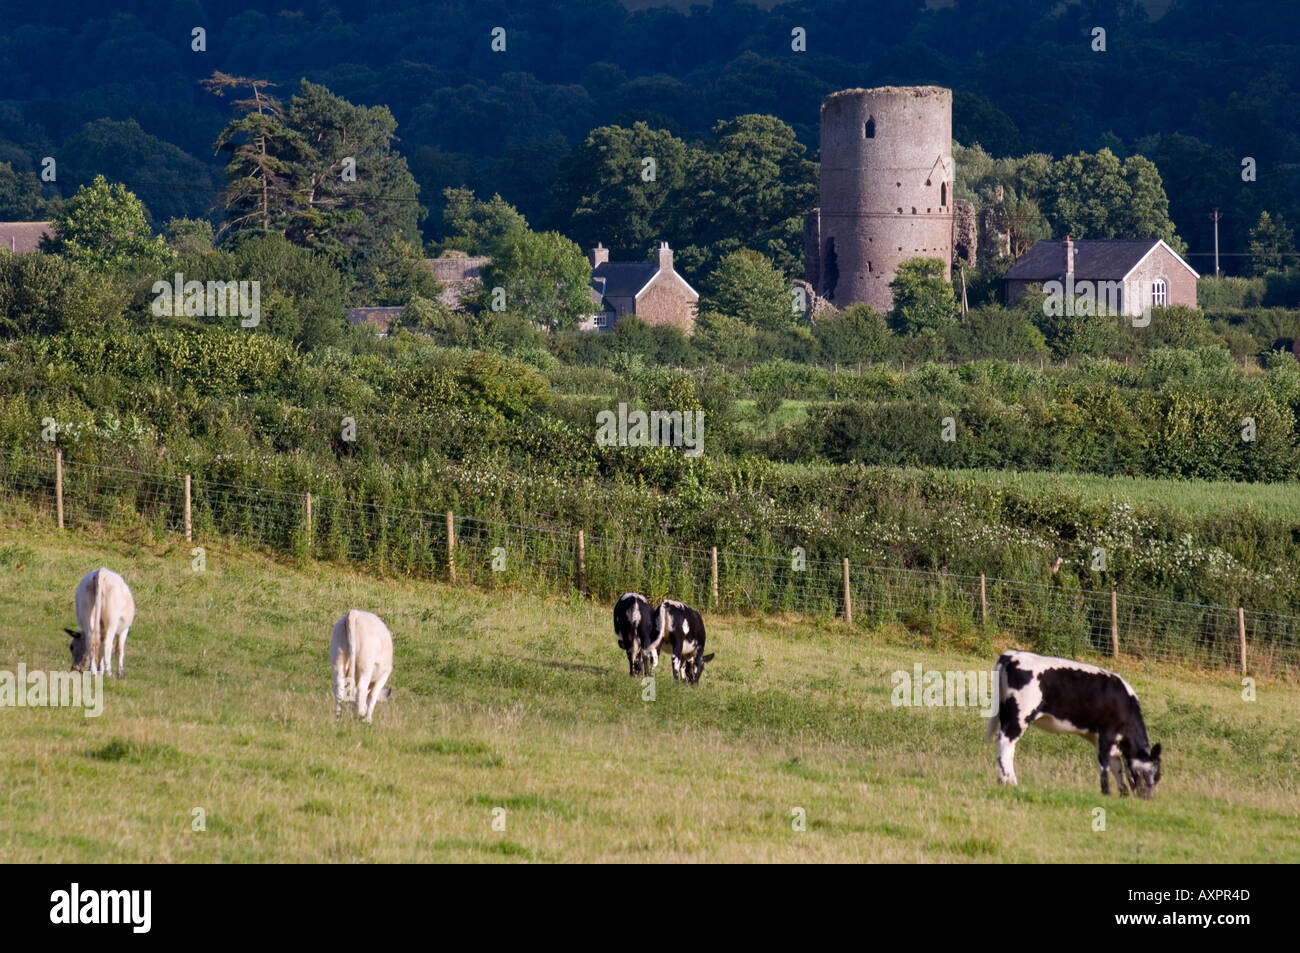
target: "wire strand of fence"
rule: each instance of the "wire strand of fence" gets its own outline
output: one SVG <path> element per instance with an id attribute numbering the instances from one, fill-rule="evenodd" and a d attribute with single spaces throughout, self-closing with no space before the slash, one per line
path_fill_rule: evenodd
<path id="1" fill-rule="evenodd" d="M 322 560 L 343 562 L 378 571 L 452 580 L 489 589 L 525 588 L 573 591 L 608 600 L 631 588 L 737 614 L 790 613 L 806 617 L 845 617 L 850 606 L 853 628 L 898 626 L 937 640 L 983 648 L 994 633 L 1047 654 L 1148 659 L 1255 674 L 1300 673 L 1300 615 L 968 574 L 847 562 L 838 559 L 707 549 L 631 536 L 584 533 L 579 556 L 578 528 L 527 525 L 481 516 L 404 507 L 332 494 L 313 494 L 191 478 L 188 505 L 184 477 L 62 459 L 60 487 L 53 455 L 0 451 L 0 515 L 54 522 L 61 488 L 64 525 L 71 529 L 101 527 L 183 537 L 189 526 L 193 541 L 216 538 Z"/>

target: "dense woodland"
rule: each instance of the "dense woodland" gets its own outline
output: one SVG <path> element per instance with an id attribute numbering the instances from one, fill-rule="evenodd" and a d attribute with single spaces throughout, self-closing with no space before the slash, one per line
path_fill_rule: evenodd
<path id="1" fill-rule="evenodd" d="M 216 217 L 223 165 L 212 144 L 230 118 L 230 105 L 199 85 L 215 71 L 270 80 L 285 99 L 304 77 L 357 104 L 386 107 L 428 215 L 419 223 L 426 242 L 444 238 L 443 190 L 464 186 L 486 198 L 498 192 L 539 228 L 564 228 L 575 212 L 562 169 L 593 128 L 643 122 L 690 145 L 712 141 L 717 123 L 755 113 L 785 122 L 815 160 L 819 101 L 833 90 L 856 86 L 938 83 L 955 89 L 954 139 L 1001 157 L 1041 153 L 1056 157 L 1108 148 L 1121 158 L 1140 153 L 1159 167 L 1173 223 L 1203 273 L 1213 246 L 1209 211 L 1220 206 L 1225 271 L 1244 274 L 1250 233 L 1262 211 L 1300 222 L 1297 164 L 1300 10 L 1276 3 L 1175 0 L 1154 23 L 1137 0 L 1105 0 L 1059 5 L 1023 0 L 956 3 L 930 11 L 921 0 L 802 0 L 764 9 L 724 0 L 683 12 L 668 6 L 630 12 L 614 0 L 471 4 L 379 0 L 351 8 L 311 1 L 287 7 L 215 1 L 121 2 L 111 12 L 88 0 L 46 5 L 4 0 L 0 41 L 0 160 L 18 174 L 39 173 L 43 156 L 59 157 L 59 178 L 43 194 L 67 196 L 98 174 L 123 182 L 144 200 L 158 227 L 173 217 Z M 0 173 L 0 218 L 28 218 L 39 212 Z M 1241 181 L 1242 158 L 1257 160 L 1257 182 Z M 206 28 L 206 52 L 191 50 L 191 29 Z M 506 29 L 506 51 L 492 52 L 490 30 Z M 794 27 L 806 30 L 806 52 L 790 49 Z M 1106 52 L 1091 49 L 1095 26 L 1106 28 Z"/>

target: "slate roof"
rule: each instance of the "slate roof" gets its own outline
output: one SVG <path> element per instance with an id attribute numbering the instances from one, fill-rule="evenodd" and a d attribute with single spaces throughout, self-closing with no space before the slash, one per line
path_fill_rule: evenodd
<path id="1" fill-rule="evenodd" d="M 35 222 L 0 222 L 0 247 L 17 254 L 33 252 L 38 250 L 40 240 L 45 235 L 52 235 L 51 223 L 47 221 L 37 221 Z"/>
<path id="2" fill-rule="evenodd" d="M 1120 280 L 1158 243 L 1159 239 L 1140 239 L 1136 240 L 1074 240 L 1074 280 Z M 1034 281 L 1063 280 L 1065 276 L 1065 249 L 1063 241 L 1056 239 L 1039 240 L 1004 276 L 1004 280 Z"/>
<path id="3" fill-rule="evenodd" d="M 597 280 L 603 282 L 603 297 L 634 297 L 641 289 L 645 287 L 658 271 L 657 264 L 649 262 L 612 263 L 604 261 L 593 270 L 593 286 Z"/>

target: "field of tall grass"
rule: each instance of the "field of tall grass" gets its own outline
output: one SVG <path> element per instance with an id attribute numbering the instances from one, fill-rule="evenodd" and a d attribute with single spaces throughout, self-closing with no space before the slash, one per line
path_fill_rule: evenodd
<path id="1" fill-rule="evenodd" d="M 999 789 L 984 720 L 973 708 L 899 708 L 891 704 L 894 671 L 987 669 L 1003 642 L 962 652 L 897 629 L 866 632 L 784 618 L 707 617 L 709 650 L 718 653 L 698 688 L 675 684 L 662 664 L 651 701 L 614 643 L 607 605 L 583 600 L 364 576 L 327 563 L 293 562 L 208 542 L 204 571 L 194 571 L 190 545 L 129 534 L 112 537 L 63 534 L 10 516 L 0 528 L 0 670 L 66 668 L 73 588 L 83 572 L 105 564 L 125 574 L 138 602 L 123 681 L 109 680 L 100 718 L 69 709 L 0 709 L 1 862 L 469 861 L 1300 861 L 1300 686 L 1263 680 L 1249 702 L 1237 677 L 1122 661 L 1121 670 L 1139 692 L 1152 736 L 1165 748 L 1165 776 L 1153 802 L 1099 796 L 1094 757 L 1084 741 L 1032 731 L 1018 751 L 1019 789 Z M 373 726 L 332 718 L 328 656 L 329 625 L 350 606 L 376 610 L 395 633 L 393 700 L 379 706 Z"/>

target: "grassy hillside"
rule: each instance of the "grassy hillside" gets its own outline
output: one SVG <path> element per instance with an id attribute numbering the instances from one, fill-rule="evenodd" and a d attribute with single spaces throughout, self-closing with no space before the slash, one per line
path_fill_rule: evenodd
<path id="1" fill-rule="evenodd" d="M 462 861 L 490 859 L 560 861 L 1300 861 L 1300 686 L 1265 682 L 1251 704 L 1231 677 L 1122 665 L 1143 701 L 1151 733 L 1166 748 L 1166 776 L 1154 802 L 1100 798 L 1092 754 L 1083 741 L 1033 731 L 1019 749 L 1020 789 L 999 789 L 983 720 L 973 709 L 894 708 L 889 701 L 894 670 L 985 668 L 993 657 L 940 651 L 883 632 L 851 638 L 837 626 L 709 617 L 709 649 L 718 653 L 697 689 L 672 683 L 665 665 L 649 703 L 613 642 L 606 605 L 364 577 L 331 565 L 292 565 L 209 545 L 206 572 L 191 572 L 188 545 L 62 536 L 8 519 L 0 531 L 0 669 L 65 667 L 73 588 L 82 573 L 103 563 L 120 570 L 132 585 L 139 609 L 128 650 L 126 681 L 108 681 L 104 714 L 87 720 L 79 710 L 0 710 L 1 861 Z M 332 720 L 327 656 L 330 624 L 350 606 L 374 609 L 386 619 L 397 642 L 392 701 L 380 706 L 372 726 Z M 1093 831 L 1093 808 L 1106 807 L 1106 831 Z M 193 808 L 206 812 L 206 831 L 191 831 Z M 806 811 L 807 830 L 792 830 L 793 809 Z M 505 808 L 505 831 L 493 830 L 494 808 Z"/>

